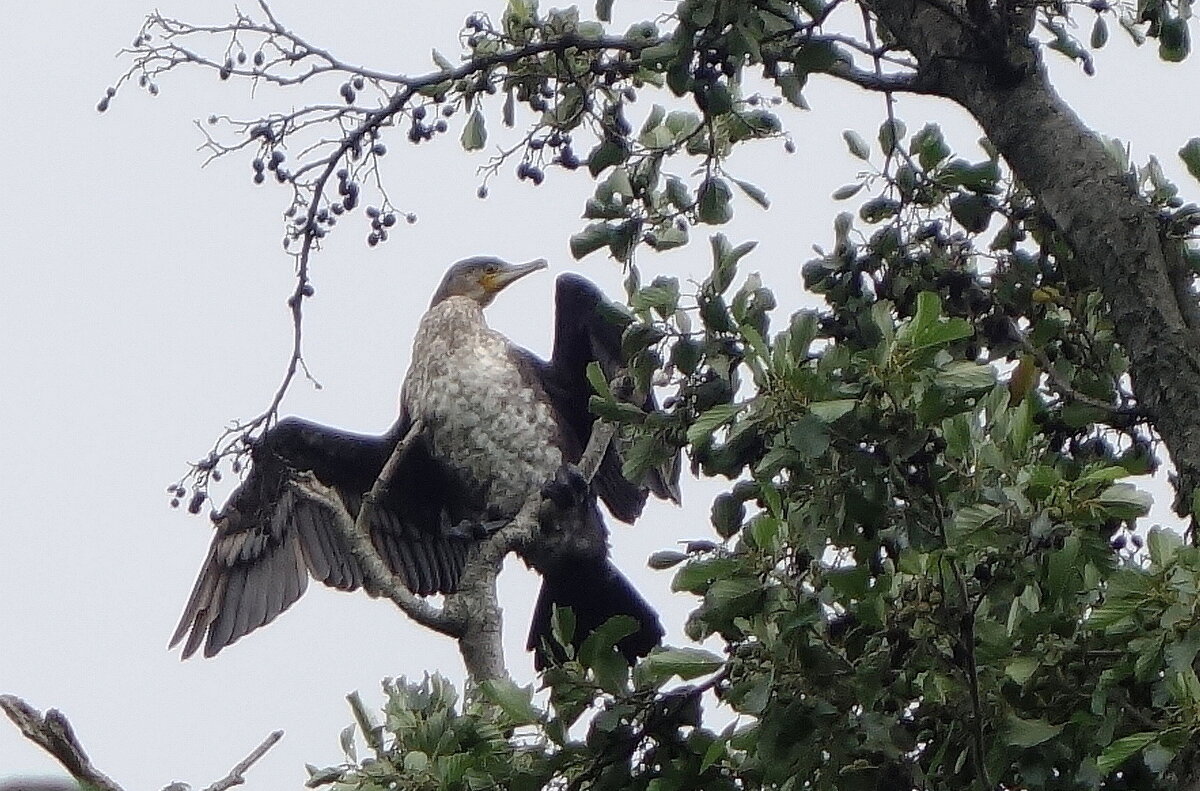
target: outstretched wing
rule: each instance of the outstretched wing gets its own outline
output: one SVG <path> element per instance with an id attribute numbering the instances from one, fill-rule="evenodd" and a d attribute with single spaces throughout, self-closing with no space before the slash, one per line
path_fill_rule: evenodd
<path id="1" fill-rule="evenodd" d="M 570 428 L 581 451 L 587 444 L 595 418 L 587 405 L 593 390 L 586 377 L 587 366 L 594 360 L 610 381 L 625 364 L 621 351 L 621 335 L 630 320 L 590 282 L 576 274 L 559 275 L 556 283 L 554 344 L 550 362 L 545 367 L 543 376 L 547 391 L 563 419 Z M 649 493 L 679 503 L 679 457 L 677 451 L 668 462 L 647 472 L 640 481 L 632 482 L 623 477 L 621 448 L 614 441 L 606 454 L 593 482 L 596 490 L 615 517 L 630 523 L 639 516 Z M 653 393 L 634 395 L 635 402 L 647 412 L 658 409 Z"/>
<path id="2" fill-rule="evenodd" d="M 333 511 L 296 491 L 291 482 L 296 471 L 308 471 L 337 492 L 351 515 L 357 517 L 362 500 L 408 426 L 404 418 L 388 436 L 354 435 L 290 417 L 274 426 L 255 449 L 250 472 L 214 519 L 216 534 L 172 640 L 172 648 L 185 638 L 183 657 L 191 656 L 203 642 L 205 656 L 212 656 L 241 637 L 266 624 L 292 605 L 306 589 L 309 576 L 336 589 L 352 590 L 364 585 L 363 571 L 333 523 Z M 467 541 L 446 535 L 446 528 L 462 517 L 452 478 L 430 458 L 420 439 L 410 446 L 400 467 L 373 513 L 369 531 L 377 552 L 410 590 L 421 595 L 454 592 L 466 559 Z"/>

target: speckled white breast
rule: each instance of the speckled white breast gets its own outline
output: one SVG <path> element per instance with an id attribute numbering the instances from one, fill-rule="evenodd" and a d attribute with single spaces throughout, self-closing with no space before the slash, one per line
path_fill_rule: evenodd
<path id="1" fill-rule="evenodd" d="M 414 341 L 412 360 L 401 395 L 413 419 L 425 421 L 435 454 L 456 470 L 467 486 L 484 493 L 487 504 L 501 514 L 515 514 L 527 497 L 538 490 L 556 474 L 562 462 L 554 416 L 544 397 L 526 383 L 509 352 L 507 339 L 487 327 L 480 305 L 466 297 L 450 297 L 431 308 L 424 316 Z"/>

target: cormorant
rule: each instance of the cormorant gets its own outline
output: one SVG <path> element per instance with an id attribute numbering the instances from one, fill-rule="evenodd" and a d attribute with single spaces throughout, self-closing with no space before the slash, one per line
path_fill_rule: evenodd
<path id="1" fill-rule="evenodd" d="M 353 434 L 290 417 L 277 423 L 255 444 L 249 474 L 214 518 L 216 534 L 170 646 L 184 640 L 184 659 L 203 646 L 208 657 L 279 615 L 304 593 L 309 575 L 331 587 L 350 591 L 364 585 L 363 572 L 341 536 L 327 507 L 295 491 L 289 482 L 296 472 L 308 471 L 337 492 L 353 517 L 396 444 L 419 419 L 423 426 L 374 511 L 369 531 L 376 550 L 407 588 L 420 595 L 454 592 L 481 525 L 512 518 L 530 496 L 546 491 L 579 461 L 592 429 L 586 366 L 596 360 L 610 378 L 621 366 L 621 326 L 596 286 L 570 273 L 557 278 L 554 350 L 547 363 L 487 326 L 483 313 L 497 293 L 524 275 L 546 267 L 542 260 L 516 266 L 488 256 L 459 261 L 447 272 L 419 326 L 401 393 L 401 415 L 385 436 Z M 639 515 L 649 493 L 678 502 L 677 464 L 649 472 L 641 482 L 624 478 L 619 450 L 611 443 L 589 489 L 576 493 L 577 505 L 562 527 L 522 555 L 544 578 L 527 640 L 539 668 L 545 665 L 553 604 L 572 607 L 576 619 L 575 644 L 614 614 L 633 615 L 640 628 L 617 646 L 630 662 L 656 645 L 664 632 L 653 610 L 608 558 L 607 531 L 595 500 L 602 499 L 615 517 L 629 523 Z M 648 394 L 638 404 L 649 411 L 656 407 Z"/>

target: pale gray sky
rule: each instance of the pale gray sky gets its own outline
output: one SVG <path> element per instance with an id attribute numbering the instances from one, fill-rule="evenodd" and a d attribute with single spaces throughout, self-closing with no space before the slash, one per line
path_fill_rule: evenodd
<path id="1" fill-rule="evenodd" d="M 126 89 L 103 116 L 94 105 L 124 66 L 113 54 L 132 40 L 151 1 L 4 3 L 7 38 L 0 54 L 0 149 L 8 153 L 0 198 L 0 419 L 0 691 L 67 712 L 97 766 L 132 791 L 183 779 L 200 788 L 218 778 L 274 728 L 288 735 L 250 774 L 251 788 L 300 787 L 304 763 L 338 762 L 337 732 L 352 719 L 342 697 L 356 688 L 375 701 L 379 678 L 436 670 L 461 679 L 461 664 L 452 642 L 411 625 L 388 604 L 314 588 L 291 611 L 212 660 L 180 661 L 164 647 L 209 543 L 208 521 L 169 510 L 163 491 L 233 417 L 253 415 L 267 403 L 286 362 L 291 261 L 279 248 L 283 189 L 252 186 L 248 161 L 233 158 L 201 170 L 200 135 L 190 121 L 214 112 L 241 115 L 304 104 L 311 94 L 249 96 L 248 87 L 198 74 L 167 77 L 157 99 Z M 379 432 L 391 423 L 414 327 L 446 265 L 469 254 L 492 253 L 514 260 L 546 256 L 553 271 L 522 283 L 489 310 L 492 323 L 537 352 L 549 347 L 549 303 L 553 273 L 576 268 L 619 295 L 620 272 L 599 257 L 573 264 L 566 245 L 591 186 L 585 175 L 552 172 L 539 189 L 507 177 L 494 181 L 487 202 L 474 198 L 480 155 L 464 156 L 455 134 L 415 150 L 397 138 L 387 159 L 393 202 L 421 217 L 374 251 L 363 244 L 366 229 L 344 222 L 315 263 L 316 298 L 308 303 L 306 358 L 324 390 L 297 383 L 284 411 L 346 428 Z M 725 234 L 762 242 L 744 268 L 761 271 L 780 299 L 780 317 L 804 303 L 797 272 L 813 245 L 830 243 L 834 188 L 852 180 L 859 164 L 846 154 L 839 132 L 851 126 L 873 139 L 882 100 L 818 80 L 807 94 L 814 111 L 785 117 L 800 150 L 789 157 L 772 141 L 734 162 L 735 174 L 767 187 L 774 204 L 766 213 L 743 201 Z M 1056 81 L 1093 128 L 1132 141 L 1136 160 L 1155 151 L 1193 200 L 1200 190 L 1185 178 L 1174 151 L 1200 128 L 1197 61 L 1166 67 L 1115 32 L 1092 80 L 1054 57 Z M 458 26 L 472 9 L 500 12 L 501 0 L 320 4 L 280 0 L 273 5 L 283 22 L 348 59 L 391 71 L 426 72 L 432 45 L 454 57 Z M 682 643 L 681 623 L 694 602 L 669 592 L 670 574 L 646 570 L 645 556 L 688 537 L 708 536 L 708 501 L 717 486 L 686 481 L 684 510 L 654 506 L 634 529 L 614 525 L 614 556 L 663 613 L 671 641 Z M 518 564 L 502 579 L 511 667 L 522 681 L 533 678 L 522 644 L 537 579 Z M 968 148 L 979 134 L 963 116 L 942 103 L 902 98 L 899 110 L 911 129 L 940 120 L 957 148 Z M 0 720 L 0 776 L 57 773 L 57 765 Z M 706 271 L 709 247 L 698 233 L 692 246 L 670 256 L 641 258 L 642 270 L 701 276 Z M 227 21 L 234 6 L 217 0 L 180 0 L 161 4 L 161 11 L 194 21 Z M 618 14 L 653 16 L 672 3 L 618 1 Z"/>

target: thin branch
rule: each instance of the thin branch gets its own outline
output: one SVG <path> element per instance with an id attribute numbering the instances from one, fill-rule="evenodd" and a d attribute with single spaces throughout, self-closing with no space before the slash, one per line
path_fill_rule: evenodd
<path id="1" fill-rule="evenodd" d="M 243 760 L 233 767 L 226 776 L 207 787 L 204 791 L 223 791 L 245 782 L 244 775 L 249 768 L 266 754 L 282 737 L 284 733 L 281 729 L 273 732 Z"/>
<path id="2" fill-rule="evenodd" d="M 982 791 L 990 791 L 995 788 L 991 781 L 987 766 L 983 731 L 985 719 L 980 691 L 974 633 L 976 607 L 972 605 L 964 577 L 955 558 L 948 558 L 943 552 L 942 561 L 949 563 L 964 611 L 960 621 L 959 641 L 965 655 L 963 664 L 972 706 L 972 714 L 970 726 L 972 742 L 971 749 L 977 772 L 976 777 Z M 945 512 L 937 489 L 931 487 L 930 493 L 932 497 L 938 531 L 944 548 L 950 549 L 945 523 Z"/>
<path id="3" fill-rule="evenodd" d="M 1040 368 L 1045 372 L 1054 388 L 1065 398 L 1105 411 L 1109 416 L 1109 421 L 1116 427 L 1127 427 L 1130 421 L 1148 420 L 1149 416 L 1139 407 L 1119 407 L 1092 397 L 1077 390 L 1057 370 L 1047 356 L 1044 350 L 1031 342 L 1025 333 L 1018 332 L 1022 348 L 1036 359 Z"/>
<path id="4" fill-rule="evenodd" d="M 370 538 L 371 519 L 378 499 L 385 491 L 408 450 L 424 428 L 423 422 L 417 419 L 397 443 L 369 491 L 364 496 L 357 519 L 352 518 L 336 490 L 323 484 L 312 473 L 297 473 L 291 483 L 297 491 L 327 507 L 334 515 L 334 526 L 347 542 L 352 553 L 360 564 L 367 582 L 394 603 L 413 620 L 426 627 L 455 638 L 461 637 L 464 627 L 461 620 L 430 604 L 409 590 L 398 576 L 392 572 L 373 545 Z"/>
<path id="5" fill-rule="evenodd" d="M 826 73 L 867 90 L 878 92 L 899 92 L 928 95 L 936 94 L 934 87 L 922 81 L 919 74 L 880 74 L 855 67 L 847 63 L 839 61 L 833 64 Z"/>
<path id="6" fill-rule="evenodd" d="M 0 707 L 14 724 L 19 728 L 23 735 L 41 747 L 61 764 L 72 777 L 82 785 L 100 791 L 124 791 L 121 787 L 93 766 L 77 739 L 67 718 L 59 711 L 50 708 L 44 716 L 22 699 L 12 695 L 0 695 Z"/>
<path id="7" fill-rule="evenodd" d="M 337 491 L 325 485 L 310 473 L 296 473 L 290 484 L 298 493 L 323 505 L 329 509 L 334 518 L 333 525 L 346 541 L 352 554 L 360 564 L 364 574 L 364 580 L 380 594 L 388 598 L 407 615 L 422 626 L 457 639 L 461 637 L 464 627 L 462 621 L 451 613 L 432 605 L 408 589 L 399 577 L 391 571 L 371 543 L 368 524 L 362 519 L 362 510 L 357 521 L 351 517 Z M 364 501 L 362 508 L 366 509 L 368 504 Z"/>
<path id="8" fill-rule="evenodd" d="M 0 707 L 25 736 L 55 758 L 82 787 L 94 791 L 123 791 L 122 787 L 94 767 L 75 735 L 65 715 L 54 709 L 48 710 L 44 716 L 22 699 L 13 695 L 0 695 Z M 207 787 L 204 791 L 223 791 L 245 782 L 244 773 L 267 753 L 283 736 L 283 731 L 274 731 L 243 760 L 233 767 L 226 776 Z M 166 788 L 186 787 L 186 784 L 175 783 Z"/>

